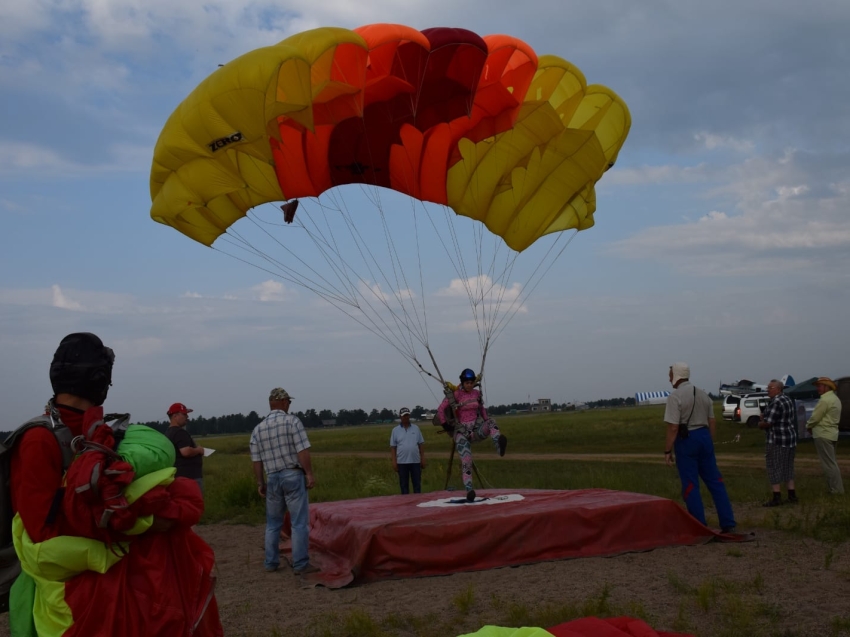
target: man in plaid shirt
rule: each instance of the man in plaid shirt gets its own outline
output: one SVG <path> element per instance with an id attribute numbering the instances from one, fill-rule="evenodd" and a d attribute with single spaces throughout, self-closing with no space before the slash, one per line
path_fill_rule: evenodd
<path id="1" fill-rule="evenodd" d="M 784 387 L 783 383 L 774 379 L 768 385 L 767 392 L 771 399 L 763 414 L 759 426 L 766 434 L 766 466 L 769 480 L 772 486 L 772 499 L 765 503 L 764 507 L 774 507 L 783 504 L 781 496 L 781 484 L 786 483 L 789 503 L 797 503 L 794 480 L 794 462 L 797 439 L 797 428 L 795 424 L 795 408 L 793 400 L 783 393 Z"/>
<path id="2" fill-rule="evenodd" d="M 269 403 L 271 411 L 267 417 L 254 428 L 250 440 L 250 451 L 259 494 L 266 499 L 267 522 L 265 536 L 265 571 L 270 572 L 278 571 L 280 560 L 279 541 L 285 513 L 289 510 L 291 518 L 292 565 L 295 575 L 318 572 L 318 568 L 309 563 L 309 501 L 307 491 L 315 485 L 310 456 L 310 444 L 302 423 L 298 417 L 288 413 L 292 397 L 283 388 L 275 388 L 270 392 Z"/>

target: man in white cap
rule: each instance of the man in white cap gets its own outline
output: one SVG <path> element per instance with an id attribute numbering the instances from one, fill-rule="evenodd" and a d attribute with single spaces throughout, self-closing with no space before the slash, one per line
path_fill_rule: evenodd
<path id="1" fill-rule="evenodd" d="M 827 479 L 829 494 L 844 494 L 843 483 L 839 467 L 836 460 L 836 450 L 839 431 L 838 425 L 841 417 L 841 402 L 835 393 L 836 385 L 834 381 L 827 377 L 820 377 L 814 382 L 820 398 L 810 418 L 806 424 L 806 428 L 811 432 L 814 444 Z"/>
<path id="2" fill-rule="evenodd" d="M 715 432 L 715 420 L 712 401 L 705 392 L 694 387 L 689 380 L 690 373 L 689 366 L 684 363 L 675 363 L 669 369 L 669 379 L 674 388 L 667 400 L 664 421 L 668 425 L 664 453 L 667 466 L 676 465 L 682 485 L 682 494 L 689 513 L 705 526 L 706 522 L 700 491 L 699 478 L 703 480 L 713 499 L 723 533 L 732 532 L 736 525 L 730 501 L 721 475 L 717 467 L 713 443 Z"/>
<path id="3" fill-rule="evenodd" d="M 424 439 L 418 425 L 410 423 L 410 411 L 406 406 L 400 409 L 400 424 L 392 430 L 390 441 L 393 470 L 398 472 L 401 494 L 409 494 L 409 484 L 412 480 L 414 494 L 421 493 L 421 470 L 425 468 Z"/>
<path id="4" fill-rule="evenodd" d="M 289 509 L 291 520 L 292 562 L 293 572 L 297 575 L 312 573 L 320 570 L 309 563 L 309 500 L 307 491 L 315 486 L 310 454 L 310 445 L 302 421 L 296 416 L 288 413 L 292 398 L 284 388 L 275 388 L 269 393 L 270 414 L 252 430 L 249 447 L 259 494 L 266 499 L 265 568 L 267 572 L 277 571 L 280 563 L 279 541 L 285 513 Z"/>

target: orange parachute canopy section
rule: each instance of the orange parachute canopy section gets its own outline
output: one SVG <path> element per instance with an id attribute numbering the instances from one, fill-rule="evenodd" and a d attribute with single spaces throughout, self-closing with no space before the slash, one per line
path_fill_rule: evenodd
<path id="1" fill-rule="evenodd" d="M 394 189 L 415 198 L 449 206 L 457 213 L 479 221 L 519 252 L 547 233 L 593 226 L 596 182 L 615 161 L 632 122 L 626 105 L 613 91 L 601 86 L 588 86 L 580 70 L 554 55 L 538 57 L 529 45 L 508 35 L 479 36 L 465 29 L 437 28 L 420 31 L 400 25 L 376 24 L 352 30 L 328 27 L 297 34 L 276 45 L 252 51 L 218 69 L 195 89 L 168 119 L 156 146 L 151 174 L 152 218 L 208 246 L 251 208 L 265 202 L 315 196 L 342 184 L 362 183 Z"/>

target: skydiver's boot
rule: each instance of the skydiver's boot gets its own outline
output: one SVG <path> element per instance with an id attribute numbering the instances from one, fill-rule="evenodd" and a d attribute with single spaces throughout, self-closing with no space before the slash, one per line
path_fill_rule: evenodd
<path id="1" fill-rule="evenodd" d="M 501 434 L 498 441 L 499 453 L 500 457 L 504 456 L 506 452 L 507 442 L 507 437 L 503 434 Z"/>
<path id="2" fill-rule="evenodd" d="M 476 494 L 474 489 L 470 489 L 466 494 L 466 499 L 468 502 L 472 502 L 476 499 Z"/>

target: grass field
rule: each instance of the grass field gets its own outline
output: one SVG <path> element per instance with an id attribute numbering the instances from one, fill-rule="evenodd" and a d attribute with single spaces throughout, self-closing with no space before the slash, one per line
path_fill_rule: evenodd
<path id="1" fill-rule="evenodd" d="M 652 494 L 680 501 L 680 486 L 676 471 L 663 465 L 664 428 L 662 406 L 655 406 L 503 417 L 498 421 L 510 441 L 507 457 L 498 458 L 491 444 L 484 440 L 473 447 L 474 458 L 487 487 L 558 489 L 606 488 Z M 763 464 L 764 433 L 718 419 L 716 449 L 733 505 L 747 513 L 737 515 L 740 526 L 778 528 L 829 541 L 845 541 L 850 535 L 850 506 L 846 498 L 826 497 L 824 480 L 811 442 L 798 445 L 796 469 L 800 507 L 764 510 L 756 506 L 767 498 L 769 490 Z M 393 424 L 309 430 L 317 485 L 310 493 L 312 503 L 398 493 L 397 478 L 390 465 L 388 442 Z M 256 492 L 248 449 L 249 435 L 208 438 L 202 442 L 218 451 L 205 461 L 206 505 L 205 523 L 225 521 L 263 523 L 265 505 Z M 428 465 L 423 474 L 423 491 L 443 490 L 451 445 L 449 439 L 429 423 L 421 423 Z M 462 488 L 456 459 L 450 486 Z M 704 492 L 706 504 L 711 498 Z"/>

